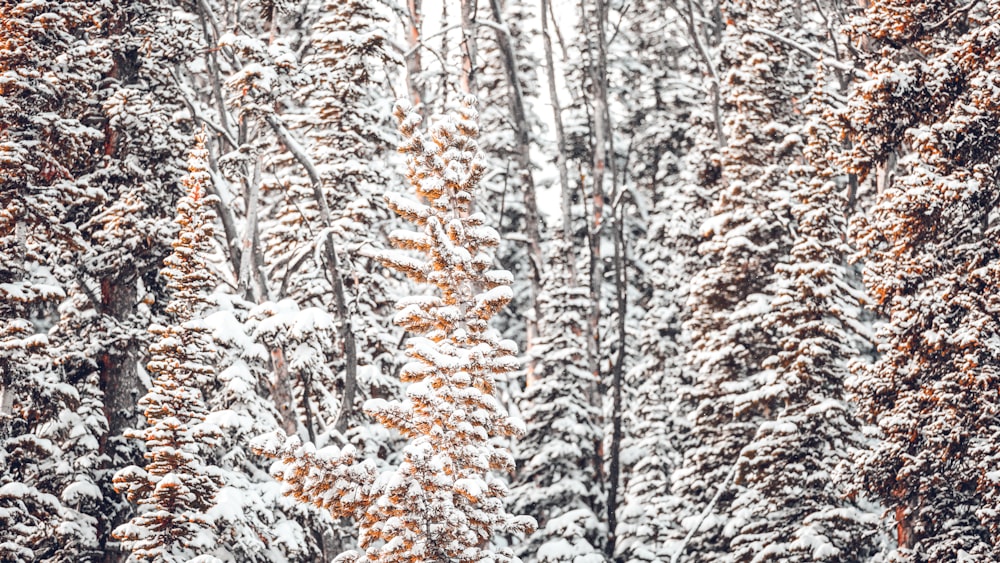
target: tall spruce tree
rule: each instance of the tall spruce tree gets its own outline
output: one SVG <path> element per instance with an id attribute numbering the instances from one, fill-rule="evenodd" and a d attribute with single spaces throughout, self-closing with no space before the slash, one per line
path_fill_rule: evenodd
<path id="1" fill-rule="evenodd" d="M 0 191 L 5 213 L 3 229 L 5 306 L 4 321 L 5 360 L 19 374 L 14 382 L 8 369 L 2 384 L 4 504 L 15 507 L 10 526 L 4 526 L 3 557 L 70 562 L 105 554 L 114 561 L 116 551 L 107 545 L 108 531 L 121 508 L 109 494 L 114 436 L 134 410 L 128 393 L 109 395 L 107 391 L 135 383 L 135 372 L 129 370 L 128 351 L 136 349 L 132 330 L 118 326 L 136 303 L 112 294 L 118 274 L 127 277 L 121 288 L 125 295 L 135 286 L 132 268 L 109 277 L 91 276 L 90 258 L 107 246 L 97 237 L 103 212 L 123 195 L 122 184 L 134 185 L 134 175 L 163 178 L 143 166 L 150 163 L 135 155 L 122 172 L 119 148 L 130 146 L 123 134 L 129 124 L 114 120 L 114 93 L 142 63 L 138 53 L 130 51 L 135 4 L 107 5 L 82 2 L 6 2 L 2 7 L 3 30 L 0 68 L 3 78 L 0 88 Z M 139 249 L 117 240 L 119 250 L 131 252 L 130 267 L 143 263 L 142 250 L 158 246 L 153 232 L 147 232 Z M 63 319 L 78 319 L 71 341 L 65 335 Z M 80 363 L 72 362 L 68 349 L 85 350 Z M 162 171 L 171 167 L 171 159 L 161 156 Z M 55 331 L 40 335 L 58 321 Z M 169 142 L 157 145 L 169 152 Z M 58 301 L 58 309 L 43 302 Z M 128 459 L 133 452 L 116 452 Z"/>
<path id="2" fill-rule="evenodd" d="M 571 264 L 576 258 L 573 249 L 560 237 L 556 237 L 548 253 L 548 266 L 538 303 L 542 316 L 539 320 L 540 335 L 531 351 L 535 361 L 535 370 L 521 398 L 521 411 L 527 425 L 527 432 L 516 448 L 517 478 L 512 491 L 514 511 L 534 517 L 539 527 L 517 551 L 524 561 L 546 562 L 592 560 L 603 561 L 603 543 L 607 532 L 602 523 L 603 494 L 599 486 L 600 458 L 597 451 L 602 439 L 601 414 L 591 392 L 597 385 L 587 367 L 585 334 L 589 306 L 588 291 L 575 277 Z"/>
<path id="3" fill-rule="evenodd" d="M 681 324 L 690 316 L 685 305 L 690 279 L 700 266 L 698 227 L 707 215 L 709 203 L 708 191 L 693 178 L 703 148 L 695 145 L 703 131 L 695 115 L 702 100 L 695 48 L 688 43 L 683 4 L 666 0 L 642 0 L 622 12 L 621 42 L 611 51 L 614 95 L 624 109 L 615 124 L 617 147 L 626 147 L 627 165 L 623 180 L 630 185 L 635 202 L 625 234 L 638 239 L 628 246 L 637 250 L 627 263 L 630 292 L 635 295 L 630 316 L 638 315 L 635 342 L 628 351 L 636 358 L 625 374 L 624 431 L 621 448 L 622 494 L 617 523 L 615 556 L 626 562 L 664 561 L 683 532 L 673 516 L 683 509 L 671 491 L 672 478 L 685 450 L 688 424 L 680 397 L 691 380 L 691 371 L 683 358 L 690 344 Z M 713 141 L 706 150 L 716 150 Z"/>
<path id="4" fill-rule="evenodd" d="M 693 340 L 689 360 L 697 372 L 688 399 L 692 409 L 692 436 L 698 445 L 685 451 L 683 464 L 675 474 L 674 489 L 694 510 L 681 520 L 685 528 L 698 528 L 686 550 L 688 561 L 715 562 L 734 560 L 730 544 L 745 523 L 734 510 L 733 502 L 744 488 L 734 483 L 735 468 L 744 447 L 752 441 L 760 425 L 769 418 L 780 398 L 776 370 L 763 363 L 779 351 L 778 335 L 762 323 L 774 305 L 775 266 L 785 261 L 791 244 L 788 192 L 791 182 L 788 169 L 802 149 L 794 98 L 804 94 L 800 63 L 783 44 L 756 30 L 792 28 L 792 3 L 776 0 L 749 4 L 730 2 L 725 5 L 729 20 L 722 43 L 722 58 L 729 67 L 722 85 L 728 140 L 721 153 L 721 188 L 710 218 L 701 227 L 706 240 L 700 247 L 707 263 L 692 281 L 688 303 L 692 315 L 685 325 Z"/>
<path id="5" fill-rule="evenodd" d="M 845 116 L 854 145 L 849 166 L 862 177 L 875 173 L 881 190 L 868 216 L 857 225 L 856 241 L 865 259 L 865 282 L 877 310 L 888 319 L 878 333 L 880 357 L 873 365 L 859 365 L 852 386 L 864 417 L 880 429 L 883 440 L 859 457 L 856 483 L 882 501 L 894 519 L 897 544 L 890 561 L 992 561 L 1000 557 L 1000 513 L 997 494 L 998 422 L 998 305 L 996 297 L 1000 261 L 996 215 L 998 97 L 992 54 L 997 48 L 999 3 L 893 1 L 870 4 L 852 31 L 868 47 L 867 80 L 854 90 Z"/>
<path id="6" fill-rule="evenodd" d="M 845 186 L 836 180 L 839 171 L 830 164 L 837 148 L 835 134 L 822 116 L 826 93 L 820 83 L 802 113 L 810 120 L 802 129 L 807 139 L 803 164 L 790 167 L 795 237 L 789 255 L 776 266 L 775 298 L 762 326 L 778 336 L 779 351 L 764 361 L 764 367 L 775 371 L 773 410 L 743 450 L 739 481 L 744 487 L 732 504 L 743 526 L 732 542 L 735 561 L 754 562 L 776 559 L 789 562 L 810 561 L 867 562 L 877 550 L 879 538 L 874 532 L 877 515 L 854 502 L 834 479 L 838 466 L 866 445 L 853 409 L 846 403 L 844 386 L 849 361 L 860 356 L 859 349 L 866 332 L 858 317 L 861 299 L 856 289 L 849 285 L 845 264 L 846 209 Z"/>
<path id="7" fill-rule="evenodd" d="M 139 402 L 147 421 L 147 428 L 126 433 L 126 437 L 143 440 L 146 447 L 146 467 L 131 466 L 118 472 L 114 480 L 117 489 L 139 506 L 138 514 L 114 531 L 131 555 L 129 560 L 159 563 L 180 563 L 213 552 L 217 540 L 207 516 L 220 486 L 218 471 L 205 462 L 208 450 L 219 438 L 219 428 L 205 422 L 207 410 L 203 393 L 215 377 L 210 339 L 206 329 L 193 323 L 205 309 L 208 295 L 217 284 L 205 263 L 205 256 L 211 252 L 214 214 L 209 208 L 211 196 L 206 196 L 205 184 L 209 181 L 205 166 L 206 152 L 201 144 L 191 153 L 190 172 L 184 182 L 187 193 L 178 204 L 177 222 L 180 228 L 173 252 L 165 261 L 164 276 L 173 295 L 166 309 L 174 321 L 170 326 L 154 325 L 149 329 L 156 337 L 148 368 L 153 377 L 151 388 Z"/>

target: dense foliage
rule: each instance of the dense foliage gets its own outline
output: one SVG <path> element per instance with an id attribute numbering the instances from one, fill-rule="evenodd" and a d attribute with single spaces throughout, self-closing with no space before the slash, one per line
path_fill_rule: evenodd
<path id="1" fill-rule="evenodd" d="M 0 0 L 0 562 L 27 563 L 407 561 L 628 563 L 887 562 L 988 562 L 1000 559 L 1000 299 L 997 216 L 1000 136 L 1000 2 L 992 0 L 748 1 L 740 0 Z"/>

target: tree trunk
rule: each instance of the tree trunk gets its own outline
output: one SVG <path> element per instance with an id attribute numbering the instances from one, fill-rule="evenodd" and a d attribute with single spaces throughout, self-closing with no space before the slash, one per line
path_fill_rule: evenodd
<path id="1" fill-rule="evenodd" d="M 594 149 L 593 158 L 592 214 L 588 236 L 590 248 L 590 288 L 591 310 L 589 326 L 589 366 L 595 379 L 601 387 L 615 389 L 617 370 L 612 370 L 612 380 L 609 386 L 600 373 L 601 347 L 600 336 L 601 300 L 603 277 L 603 267 L 601 255 L 601 245 L 605 199 L 604 183 L 609 163 L 613 168 L 611 149 L 612 145 L 608 95 L 606 23 L 608 10 L 604 0 L 595 0 L 595 22 L 589 22 L 585 4 L 582 14 L 584 28 L 597 37 L 588 39 L 588 47 L 591 51 L 591 66 L 590 71 L 592 84 Z M 606 475 L 608 481 L 607 512 L 609 525 L 606 555 L 611 560 L 615 549 L 615 516 L 617 509 L 617 476 Z M 609 458 L 609 471 L 618 471 L 618 444 L 611 443 L 604 450 L 598 469 L 603 471 L 603 457 Z M 612 195 L 617 196 L 615 173 L 612 167 Z M 618 397 L 618 408 L 620 411 L 620 397 Z M 624 340 L 618 345 L 624 348 Z"/>
<path id="2" fill-rule="evenodd" d="M 476 76 L 477 46 L 476 33 L 476 24 L 477 0 L 461 0 L 461 27 L 463 39 L 461 44 L 462 50 L 462 86 L 465 93 L 477 96 L 479 91 Z"/>
<path id="3" fill-rule="evenodd" d="M 426 97 L 421 75 L 423 71 L 421 54 L 422 0 L 408 0 L 407 4 L 409 15 L 409 25 L 407 30 L 408 42 L 408 51 L 405 58 L 407 73 L 406 79 L 411 103 L 425 117 L 423 105 Z"/>
<path id="4" fill-rule="evenodd" d="M 345 363 L 344 389 L 340 408 L 334 427 L 342 433 L 347 427 L 348 416 L 352 409 L 357 387 L 357 352 L 353 329 L 347 307 L 342 275 L 339 270 L 339 263 L 332 232 L 332 215 L 322 189 L 322 179 L 314 164 L 298 142 L 292 136 L 283 122 L 276 115 L 268 115 L 267 121 L 282 143 L 306 170 L 310 180 L 314 196 L 320 211 L 320 218 L 325 231 L 325 239 L 322 243 L 323 257 L 326 262 L 329 281 L 333 287 L 335 311 L 340 321 L 340 334 L 344 345 Z"/>
<path id="5" fill-rule="evenodd" d="M 569 185 L 566 152 L 565 132 L 562 117 L 562 110 L 557 91 L 552 43 L 548 30 L 548 24 L 549 0 L 541 0 L 541 27 L 546 65 L 546 74 L 555 127 L 557 147 L 556 163 L 559 175 L 561 194 L 561 206 L 563 227 L 563 237 L 567 244 L 567 248 L 573 248 L 572 239 L 571 194 Z M 576 265 L 575 260 L 569 260 L 569 267 L 575 280 Z"/>
<path id="6" fill-rule="evenodd" d="M 540 221 L 533 173 L 530 160 L 530 149 L 531 133 L 527 117 L 515 50 L 509 30 L 504 21 L 500 0 L 490 0 L 493 18 L 499 27 L 493 27 L 496 33 L 496 39 L 501 51 L 503 67 L 507 76 L 510 111 L 515 131 L 516 157 L 519 184 L 523 191 L 523 198 L 526 214 L 525 220 L 529 247 L 529 260 L 531 268 L 532 305 L 536 313 L 527 322 L 528 345 L 529 350 L 538 332 L 537 321 L 539 317 L 537 306 L 537 299 L 541 291 L 542 261 L 541 239 L 539 227 Z M 533 365 L 529 365 L 527 371 L 530 379 L 534 371 Z"/>
<path id="7" fill-rule="evenodd" d="M 620 478 L 620 455 L 622 436 L 622 393 L 625 359 L 627 351 L 626 346 L 627 283 L 624 208 L 623 203 L 619 202 L 615 213 L 614 230 L 614 253 L 615 283 L 618 341 L 618 349 L 612 372 L 611 390 L 612 396 L 612 408 L 611 412 L 612 434 L 608 452 L 607 517 L 609 533 L 609 540 L 606 552 L 608 558 L 613 558 L 615 550 L 618 500 L 618 490 Z"/>

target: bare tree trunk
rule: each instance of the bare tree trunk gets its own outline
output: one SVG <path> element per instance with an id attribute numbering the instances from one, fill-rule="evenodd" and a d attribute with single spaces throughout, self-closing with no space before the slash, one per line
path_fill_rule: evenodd
<path id="1" fill-rule="evenodd" d="M 613 558 L 616 546 L 616 532 L 622 432 L 622 402 L 624 371 L 625 367 L 627 332 L 626 320 L 627 308 L 627 283 L 624 208 L 623 198 L 618 197 L 613 211 L 614 217 L 614 257 L 618 347 L 617 354 L 612 370 L 611 392 L 612 396 L 612 407 L 611 414 L 612 432 L 610 444 L 607 452 L 608 462 L 607 518 L 609 531 L 609 539 L 606 551 L 607 558 Z"/>
<path id="2" fill-rule="evenodd" d="M 11 382 L 6 380 L 6 376 L 5 378 L 0 378 L 0 417 L 11 416 L 13 413 L 13 409 L 14 391 L 13 393 Z"/>
<path id="3" fill-rule="evenodd" d="M 221 73 L 216 49 L 211 48 L 207 50 L 210 79 L 212 83 L 212 90 L 219 116 L 220 126 L 229 133 L 228 138 L 232 138 L 224 99 L 221 87 Z M 197 10 L 202 30 L 205 40 L 211 44 L 215 43 L 213 31 L 217 33 L 218 29 L 210 30 L 208 15 L 210 13 L 204 0 L 199 0 L 197 4 Z M 227 143 L 227 137 L 223 135 L 218 135 L 220 143 Z M 229 147 L 233 150 L 237 147 Z"/>
<path id="4" fill-rule="evenodd" d="M 530 148 L 531 134 L 526 112 L 523 91 L 519 75 L 515 47 L 504 20 L 500 0 L 490 0 L 492 14 L 497 25 L 494 29 L 496 33 L 496 39 L 502 55 L 502 61 L 507 77 L 511 116 L 513 121 L 516 147 L 516 162 L 519 184 L 522 189 L 526 215 L 525 219 L 529 250 L 529 260 L 531 268 L 532 305 L 535 310 L 535 315 L 527 321 L 528 343 L 529 350 L 538 333 L 537 321 L 539 317 L 537 309 L 537 299 L 541 291 L 542 262 L 541 237 L 539 229 L 540 221 L 538 210 L 534 178 L 530 160 Z M 534 373 L 533 362 L 529 362 L 527 372 L 530 379 Z"/>
<path id="5" fill-rule="evenodd" d="M 252 279 L 252 271 L 254 267 L 253 259 L 254 251 L 258 246 L 258 210 L 259 192 L 261 180 L 261 161 L 259 155 L 255 161 L 252 176 L 245 186 L 245 196 L 247 203 L 247 214 L 243 237 L 240 242 L 241 256 L 237 277 L 238 290 L 242 293 L 245 299 L 252 299 L 254 295 Z"/>
<path id="6" fill-rule="evenodd" d="M 559 101 L 555 77 L 555 72 L 552 42 L 548 29 L 549 9 L 549 0 L 541 0 L 541 27 L 546 65 L 546 74 L 555 127 L 557 147 L 556 163 L 559 175 L 561 194 L 561 206 L 563 226 L 563 237 L 567 244 L 567 248 L 573 248 L 572 241 L 571 193 L 569 185 L 566 150 L 565 132 L 562 117 L 562 109 Z M 576 265 L 574 260 L 569 260 L 570 271 L 574 273 L 573 279 L 575 279 Z"/>
<path id="7" fill-rule="evenodd" d="M 702 61 L 706 65 L 711 81 L 712 106 L 713 118 L 716 130 L 717 146 L 722 147 L 727 143 L 722 121 L 721 108 L 721 87 L 720 80 L 697 25 L 697 18 L 693 0 L 686 0 L 687 10 L 688 12 L 686 22 L 690 36 Z"/>
<path id="8" fill-rule="evenodd" d="M 408 0 L 407 5 L 409 14 L 408 39 L 408 50 L 406 58 L 407 78 L 407 84 L 410 100 L 414 107 L 424 115 L 423 105 L 426 97 L 421 75 L 423 71 L 421 54 L 422 0 Z"/>
<path id="9" fill-rule="evenodd" d="M 589 22 L 585 5 L 583 11 L 584 30 L 596 31 L 596 38 L 590 38 L 591 62 L 590 72 L 592 85 L 594 149 L 593 162 L 592 217 L 588 234 L 590 249 L 590 288 L 591 310 L 589 329 L 588 361 L 595 379 L 603 388 L 607 386 L 600 372 L 601 346 L 600 338 L 601 294 L 604 274 L 600 248 L 603 228 L 603 216 L 605 201 L 605 175 L 610 167 L 611 176 L 612 212 L 620 204 L 613 158 L 613 143 L 610 119 L 607 66 L 607 45 L 606 24 L 609 11 L 604 0 L 595 0 L 595 22 Z M 620 336 L 619 355 L 612 370 L 610 385 L 613 397 L 612 423 L 613 427 L 612 439 L 604 453 L 608 460 L 606 515 L 609 527 L 605 553 L 612 560 L 616 541 L 617 498 L 621 429 L 620 415 L 621 405 L 621 370 L 624 364 L 624 287 L 617 287 Z M 615 263 L 617 278 L 624 278 L 624 263 L 620 254 L 624 252 L 623 227 L 619 227 L 615 235 Z M 603 470 L 603 458 L 601 460 L 599 468 Z"/>
<path id="10" fill-rule="evenodd" d="M 588 349 L 588 366 L 596 381 L 601 381 L 599 364 L 600 352 L 599 332 L 601 289 L 603 277 L 600 242 L 603 226 L 603 218 L 605 198 L 604 185 L 607 157 L 607 140 L 608 134 L 605 121 L 607 99 L 606 68 L 602 68 L 600 53 L 592 59 L 591 66 L 588 70 L 591 76 L 593 100 L 595 106 L 593 120 L 594 150 L 592 157 L 592 185 L 590 197 L 591 202 L 590 217 L 587 234 L 590 253 L 590 289 L 591 309 L 589 322 Z M 597 22 L 592 22 L 599 30 L 596 49 L 600 52 L 603 32 L 604 5 L 602 0 L 595 0 L 597 7 Z M 588 20 L 585 4 L 582 11 L 584 29 L 591 29 L 591 24 Z M 592 43 L 587 46 L 592 53 L 595 47 Z"/>
<path id="11" fill-rule="evenodd" d="M 104 351 L 98 354 L 97 361 L 101 391 L 104 395 L 104 409 L 108 424 L 108 433 L 106 437 L 120 437 L 126 428 L 135 428 L 139 421 L 139 414 L 137 403 L 143 391 L 138 375 L 138 361 L 141 353 L 138 349 L 136 341 L 117 346 L 112 343 L 105 343 Z M 114 277 L 106 277 L 99 280 L 101 314 L 114 318 L 114 322 L 125 323 L 134 310 L 137 297 L 136 284 L 139 273 L 130 268 L 123 272 L 115 272 Z"/>
<path id="12" fill-rule="evenodd" d="M 476 30 L 477 0 L 461 0 L 461 28 L 463 37 L 462 42 L 462 86 L 465 93 L 477 95 L 479 91 L 476 76 L 477 49 Z"/>
<path id="13" fill-rule="evenodd" d="M 291 376 L 288 371 L 286 358 L 282 347 L 278 346 L 270 350 L 272 369 L 272 377 L 269 383 L 272 397 L 278 412 L 282 429 L 288 435 L 294 435 L 297 431 L 297 426 L 291 382 Z"/>

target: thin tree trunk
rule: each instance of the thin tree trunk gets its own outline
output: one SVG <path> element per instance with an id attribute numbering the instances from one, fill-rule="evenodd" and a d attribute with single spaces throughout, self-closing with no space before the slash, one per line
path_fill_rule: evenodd
<path id="1" fill-rule="evenodd" d="M 341 432 L 346 431 L 349 413 L 352 409 L 357 387 L 357 352 L 353 329 L 346 304 L 345 292 L 332 232 L 332 215 L 322 189 L 322 179 L 315 165 L 301 146 L 292 136 L 283 122 L 276 115 L 268 115 L 266 120 L 283 144 L 306 170 L 311 182 L 314 198 L 319 206 L 320 216 L 325 232 L 325 240 L 323 244 L 323 255 L 328 267 L 329 281 L 333 287 L 335 311 L 340 320 L 340 334 L 344 345 L 345 361 L 345 373 L 343 397 L 334 427 Z"/>
<path id="2" fill-rule="evenodd" d="M 224 98 L 222 93 L 220 77 L 221 73 L 217 55 L 217 49 L 210 47 L 207 52 L 209 69 L 209 75 L 212 85 L 212 93 L 219 113 L 220 126 L 229 133 L 229 138 L 232 138 Z M 216 43 L 208 22 L 208 8 L 203 0 L 199 0 L 197 4 L 197 10 L 203 34 L 207 43 L 212 47 Z M 228 142 L 226 136 L 218 135 L 220 144 Z M 237 147 L 229 147 L 233 150 Z M 226 152 L 220 149 L 220 153 Z"/>
<path id="3" fill-rule="evenodd" d="M 477 0 L 461 0 L 461 28 L 463 37 L 462 42 L 462 86 L 465 93 L 475 95 L 479 92 L 476 75 L 477 50 L 476 29 L 476 22 Z"/>
<path id="4" fill-rule="evenodd" d="M 213 207 L 221 221 L 226 242 L 225 246 L 230 263 L 234 273 L 239 271 L 242 258 L 242 254 L 239 243 L 235 222 L 231 208 L 222 198 L 222 193 L 217 184 L 218 176 L 213 172 L 218 171 L 213 158 L 209 165 L 213 168 L 212 181 L 208 183 L 207 192 L 215 196 Z"/>
<path id="5" fill-rule="evenodd" d="M 590 248 L 590 317 L 588 325 L 587 364 L 596 381 L 601 381 L 600 372 L 600 353 L 601 287 L 604 277 L 604 269 L 601 260 L 601 233 L 603 225 L 604 207 L 604 176 L 607 165 L 607 139 L 608 135 L 605 120 L 607 101 L 607 70 L 602 68 L 600 53 L 593 61 L 590 69 L 594 103 L 594 151 L 592 164 L 593 184 L 591 191 L 591 213 L 587 235 Z M 598 30 L 598 51 L 602 50 L 604 23 L 604 1 L 596 0 L 598 21 L 594 23 Z M 590 29 L 591 24 L 588 20 L 586 6 L 583 8 L 584 29 Z M 593 46 L 589 44 L 589 48 L 593 51 Z"/>
<path id="6" fill-rule="evenodd" d="M 549 0 L 541 0 L 541 27 L 546 65 L 546 74 L 555 127 L 557 147 L 556 163 L 559 175 L 561 194 L 561 206 L 563 226 L 563 236 L 568 248 L 573 248 L 572 241 L 572 223 L 571 204 L 572 196 L 569 185 L 566 150 L 565 132 L 562 117 L 562 109 L 559 100 L 555 77 L 554 59 L 551 38 L 548 31 L 549 7 Z M 569 260 L 569 266 L 575 280 L 576 265 L 574 260 Z"/>
<path id="7" fill-rule="evenodd" d="M 613 558 L 615 552 L 618 499 L 618 490 L 620 478 L 620 455 L 622 436 L 622 399 L 627 337 L 626 323 L 627 305 L 627 286 L 624 205 L 621 198 L 617 198 L 614 226 L 614 256 L 618 343 L 617 355 L 612 370 L 611 390 L 612 394 L 612 408 L 611 412 L 612 432 L 611 441 L 607 453 L 609 457 L 608 462 L 607 518 L 609 531 L 609 540 L 606 553 L 609 558 Z"/>
<path id="8" fill-rule="evenodd" d="M 600 339 L 601 295 L 603 280 L 603 267 L 600 250 L 603 227 L 603 216 L 605 200 L 604 182 L 610 164 L 612 179 L 612 194 L 617 199 L 617 179 L 613 166 L 611 150 L 613 146 L 608 96 L 606 19 L 609 12 L 604 0 L 595 0 L 595 22 L 588 22 L 586 6 L 583 11 L 584 29 L 596 31 L 596 45 L 591 43 L 591 75 L 594 110 L 593 115 L 594 137 L 592 207 L 592 217 L 589 232 L 590 256 L 590 287 L 591 313 L 589 325 L 589 362 L 596 381 L 600 382 L 602 387 L 606 386 L 600 371 L 601 344 Z M 614 431 L 611 443 L 605 453 L 609 460 L 608 475 L 608 491 L 606 512 L 609 525 L 605 556 L 612 560 L 615 549 L 615 530 L 617 506 L 618 465 L 620 441 L 620 420 L 618 430 L 619 444 L 614 443 Z M 611 394 L 619 393 L 618 399 L 613 399 L 612 425 L 616 416 L 620 411 L 620 370 L 612 369 Z M 624 313 L 624 306 L 620 306 L 619 313 Z M 624 339 L 618 345 L 624 349 Z M 623 362 L 624 356 L 620 356 L 618 360 Z"/>
<path id="9" fill-rule="evenodd" d="M 270 350 L 272 369 L 272 377 L 270 382 L 271 394 L 279 415 L 281 427 L 289 435 L 297 434 L 297 420 L 295 415 L 293 391 L 291 384 L 291 376 L 288 369 L 283 347 L 277 346 Z"/>
<path id="10" fill-rule="evenodd" d="M 424 102 L 426 97 L 422 80 L 421 30 L 422 24 L 422 0 L 408 0 L 407 4 L 409 15 L 409 25 L 407 30 L 408 48 L 406 59 L 407 77 L 407 84 L 410 100 L 413 106 L 424 115 Z"/>
<path id="11" fill-rule="evenodd" d="M 493 28 L 496 33 L 496 39 L 502 54 L 502 62 L 507 76 L 509 105 L 515 131 L 516 153 L 516 161 L 519 183 L 523 191 L 526 228 L 529 247 L 529 260 L 531 268 L 532 306 L 536 313 L 527 321 L 528 345 L 529 350 L 538 333 L 537 321 L 539 317 L 537 309 L 537 299 L 541 291 L 542 262 L 541 238 L 539 229 L 540 221 L 537 204 L 535 184 L 530 159 L 530 148 L 531 134 L 526 112 L 524 97 L 518 70 L 515 48 L 504 20 L 500 0 L 490 0 L 493 16 L 497 26 Z M 532 378 L 534 371 L 533 361 L 528 363 L 528 377 Z"/>
<path id="12" fill-rule="evenodd" d="M 258 204 L 261 179 L 261 165 L 260 156 L 255 161 L 251 179 L 246 185 L 245 196 L 247 203 L 247 214 L 244 232 L 240 242 L 241 254 L 240 264 L 237 276 L 238 291 L 243 294 L 244 298 L 250 300 L 254 295 L 252 279 L 254 266 L 253 254 L 258 241 Z"/>
<path id="13" fill-rule="evenodd" d="M 721 105 L 721 85 L 717 72 L 702 38 L 696 22 L 697 20 L 694 8 L 693 0 L 686 0 L 688 12 L 686 22 L 690 37 L 695 44 L 696 50 L 707 68 L 711 81 L 712 106 L 713 118 L 716 130 L 717 146 L 725 147 L 727 141 L 722 122 Z"/>

